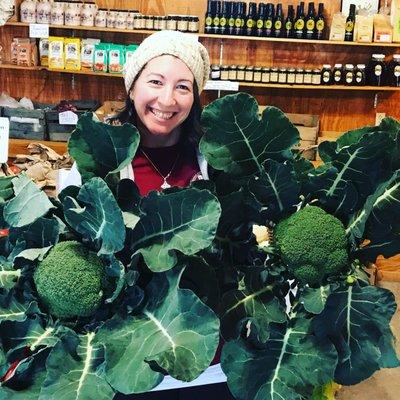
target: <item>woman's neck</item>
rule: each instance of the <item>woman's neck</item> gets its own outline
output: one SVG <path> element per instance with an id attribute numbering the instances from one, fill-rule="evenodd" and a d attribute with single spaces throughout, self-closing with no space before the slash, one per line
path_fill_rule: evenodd
<path id="1" fill-rule="evenodd" d="M 175 145 L 179 142 L 180 136 L 181 131 L 179 127 L 175 129 L 167 135 L 156 135 L 151 133 L 144 125 L 140 123 L 138 127 L 140 134 L 140 142 L 143 147 L 154 148 L 167 147 Z"/>

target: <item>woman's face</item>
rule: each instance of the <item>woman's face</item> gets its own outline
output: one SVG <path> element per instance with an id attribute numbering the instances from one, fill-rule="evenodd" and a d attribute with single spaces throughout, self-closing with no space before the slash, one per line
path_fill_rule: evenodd
<path id="1" fill-rule="evenodd" d="M 149 61 L 144 68 L 136 81 L 130 94 L 132 100 L 138 116 L 140 120 L 149 133 L 153 135 L 166 136 L 173 132 L 177 133 L 179 127 L 185 120 L 188 116 L 192 107 L 194 100 L 193 88 L 194 82 L 194 76 L 190 70 L 182 60 L 170 55 L 162 55 Z"/>

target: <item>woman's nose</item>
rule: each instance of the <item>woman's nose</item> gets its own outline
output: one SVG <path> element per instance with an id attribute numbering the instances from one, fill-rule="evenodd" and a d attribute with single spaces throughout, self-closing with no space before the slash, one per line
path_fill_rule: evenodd
<path id="1" fill-rule="evenodd" d="M 159 101 L 162 105 L 167 106 L 171 106 L 176 104 L 176 102 L 174 90 L 173 88 L 168 86 L 164 86 L 159 96 Z"/>

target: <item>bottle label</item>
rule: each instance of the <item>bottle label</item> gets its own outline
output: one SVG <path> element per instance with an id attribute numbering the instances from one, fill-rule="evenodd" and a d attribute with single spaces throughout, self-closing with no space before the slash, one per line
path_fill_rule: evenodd
<path id="1" fill-rule="evenodd" d="M 307 21 L 306 27 L 308 31 L 313 31 L 315 27 L 315 21 L 311 19 Z"/>
<path id="2" fill-rule="evenodd" d="M 380 65 L 376 65 L 374 71 L 376 76 L 381 76 L 382 74 L 382 66 Z"/>
<path id="3" fill-rule="evenodd" d="M 241 19 L 241 27 L 243 28 L 245 23 L 245 19 Z"/>
<path id="4" fill-rule="evenodd" d="M 211 26 L 213 22 L 212 17 L 207 17 L 205 21 L 205 25 L 207 26 Z"/>
<path id="5" fill-rule="evenodd" d="M 275 28 L 276 30 L 280 30 L 282 27 L 282 21 L 278 20 L 276 21 L 275 22 Z"/>
<path id="6" fill-rule="evenodd" d="M 287 21 L 285 25 L 286 30 L 291 30 L 293 25 L 291 21 Z"/>
<path id="7" fill-rule="evenodd" d="M 323 20 L 318 20 L 316 24 L 316 27 L 317 31 L 323 31 L 325 27 L 325 24 Z"/>
<path id="8" fill-rule="evenodd" d="M 235 25 L 235 19 L 233 18 L 229 18 L 228 22 L 228 26 L 230 27 L 234 27 Z"/>
<path id="9" fill-rule="evenodd" d="M 305 25 L 304 20 L 300 19 L 296 21 L 296 30 L 303 30 Z"/>
<path id="10" fill-rule="evenodd" d="M 341 78 L 341 71 L 337 70 L 339 71 L 335 71 L 334 76 L 335 83 L 336 82 L 340 82 Z"/>
<path id="11" fill-rule="evenodd" d="M 325 71 L 323 74 L 323 81 L 327 83 L 330 81 L 330 75 L 329 71 Z"/>
<path id="12" fill-rule="evenodd" d="M 353 73 L 349 72 L 346 75 L 346 83 L 348 83 L 348 84 L 353 82 Z"/>
<path id="13" fill-rule="evenodd" d="M 346 21 L 345 31 L 351 33 L 349 32 L 353 32 L 354 28 L 354 22 L 352 21 L 348 21 L 347 23 Z"/>
<path id="14" fill-rule="evenodd" d="M 263 20 L 259 20 L 261 19 L 257 20 L 257 21 L 256 25 L 258 29 L 262 29 L 264 24 Z"/>
<path id="15" fill-rule="evenodd" d="M 213 21 L 213 25 L 215 26 L 219 26 L 219 25 L 220 20 L 219 17 L 214 17 Z"/>
<path id="16" fill-rule="evenodd" d="M 270 29 L 272 28 L 273 24 L 272 20 L 266 20 L 265 23 L 265 27 L 266 29 Z"/>
<path id="17" fill-rule="evenodd" d="M 235 19 L 235 27 L 240 28 L 242 25 L 242 20 L 240 18 L 236 18 L 238 19 Z"/>
<path id="18" fill-rule="evenodd" d="M 356 75 L 356 79 L 355 77 L 356 83 L 361 83 L 362 81 L 363 76 L 361 72 L 357 72 Z"/>
<path id="19" fill-rule="evenodd" d="M 254 26 L 254 20 L 250 19 L 248 19 L 246 23 L 247 28 L 253 28 Z"/>
<path id="20" fill-rule="evenodd" d="M 227 23 L 227 21 L 225 17 L 222 17 L 221 19 L 220 17 L 219 24 L 221 27 L 225 27 Z"/>
<path id="21" fill-rule="evenodd" d="M 400 65 L 399 65 L 395 67 L 394 70 L 394 75 L 397 79 L 398 78 L 400 77 Z"/>

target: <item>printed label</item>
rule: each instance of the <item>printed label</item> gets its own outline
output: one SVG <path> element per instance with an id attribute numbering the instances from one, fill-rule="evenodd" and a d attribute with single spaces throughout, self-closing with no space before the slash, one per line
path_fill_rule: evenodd
<path id="1" fill-rule="evenodd" d="M 375 69 L 374 71 L 376 76 L 381 76 L 382 72 L 382 67 L 381 65 L 377 65 L 376 64 Z"/>
<path id="2" fill-rule="evenodd" d="M 276 20 L 278 21 L 275 21 L 275 28 L 276 30 L 280 30 L 282 27 L 282 22 L 280 20 Z"/>
<path id="3" fill-rule="evenodd" d="M 348 21 L 346 24 L 345 29 L 346 32 L 352 32 L 354 29 L 354 23 L 352 21 Z"/>
<path id="4" fill-rule="evenodd" d="M 323 31 L 325 26 L 325 24 L 323 20 L 318 20 L 320 21 L 317 21 L 316 25 L 316 29 L 319 31 Z"/>

